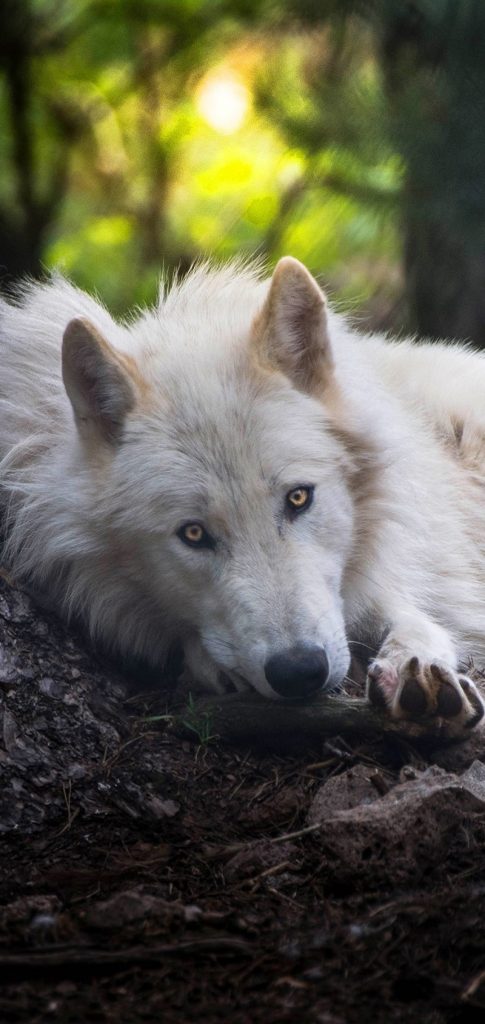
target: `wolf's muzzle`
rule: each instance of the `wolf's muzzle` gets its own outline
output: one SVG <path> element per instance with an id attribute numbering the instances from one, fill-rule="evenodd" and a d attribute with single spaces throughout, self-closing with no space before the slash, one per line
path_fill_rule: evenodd
<path id="1" fill-rule="evenodd" d="M 269 658 L 264 667 L 266 679 L 273 690 L 281 696 L 292 699 L 305 699 L 314 695 L 325 687 L 329 676 L 329 665 L 327 656 L 323 648 L 299 645 Z"/>

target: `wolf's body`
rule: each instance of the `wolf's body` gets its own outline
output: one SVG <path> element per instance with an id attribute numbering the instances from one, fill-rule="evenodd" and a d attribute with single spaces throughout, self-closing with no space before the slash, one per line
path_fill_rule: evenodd
<path id="1" fill-rule="evenodd" d="M 458 733 L 481 718 L 481 704 L 472 683 L 457 674 L 470 657 L 485 667 L 485 356 L 456 345 L 421 345 L 356 334 L 340 316 L 328 311 L 314 279 L 294 260 L 280 262 L 270 285 L 248 269 L 198 269 L 161 299 L 159 307 L 120 326 L 99 304 L 61 279 L 26 287 L 15 304 L 0 307 L 0 492 L 7 519 L 6 559 L 14 574 L 48 589 L 64 612 L 84 617 L 92 633 L 123 653 L 142 656 L 162 669 L 172 642 L 183 642 L 189 667 L 210 686 L 220 686 L 221 673 L 238 687 L 250 684 L 267 696 L 298 695 L 341 684 L 349 665 L 349 640 L 380 636 L 381 647 L 370 671 L 370 697 L 386 703 L 394 715 L 440 717 L 450 733 Z"/>

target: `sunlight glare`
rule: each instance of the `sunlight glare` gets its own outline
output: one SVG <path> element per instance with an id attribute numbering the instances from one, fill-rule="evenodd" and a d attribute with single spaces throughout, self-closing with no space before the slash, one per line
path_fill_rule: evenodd
<path id="1" fill-rule="evenodd" d="M 211 72 L 204 78 L 197 92 L 196 102 L 199 113 L 211 127 L 222 134 L 231 134 L 237 131 L 243 123 L 249 107 L 249 93 L 241 79 L 233 72 L 227 69 L 220 69 Z"/>

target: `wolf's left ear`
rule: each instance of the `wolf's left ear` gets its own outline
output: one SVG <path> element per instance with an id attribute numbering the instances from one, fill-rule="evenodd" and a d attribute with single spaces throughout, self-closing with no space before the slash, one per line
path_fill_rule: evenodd
<path id="1" fill-rule="evenodd" d="M 65 388 L 72 405 L 76 422 L 81 436 L 86 439 L 93 438 L 114 444 L 120 440 L 126 415 L 135 406 L 135 391 L 127 371 L 123 364 L 123 358 L 86 318 L 77 318 L 70 321 L 64 333 L 62 352 L 62 371 Z"/>
<path id="2" fill-rule="evenodd" d="M 278 262 L 271 281 L 269 293 L 263 308 L 254 325 L 256 341 L 263 360 L 284 373 L 298 389 L 311 394 L 322 394 L 332 374 L 334 364 L 328 335 L 325 297 L 313 277 L 298 260 L 286 256 Z"/>

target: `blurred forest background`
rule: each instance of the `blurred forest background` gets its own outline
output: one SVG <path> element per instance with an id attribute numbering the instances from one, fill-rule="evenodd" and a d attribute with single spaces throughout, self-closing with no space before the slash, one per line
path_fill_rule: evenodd
<path id="1" fill-rule="evenodd" d="M 20 275 L 59 266 L 78 284 L 97 293 L 117 314 L 155 297 L 161 267 L 186 269 L 195 258 L 259 254 L 272 263 L 285 252 L 300 258 L 329 288 L 334 300 L 373 326 L 437 336 L 466 336 L 485 348 L 485 3 L 481 0 L 65 0 L 2 0 L 0 51 L 0 279 L 5 283 Z"/>

